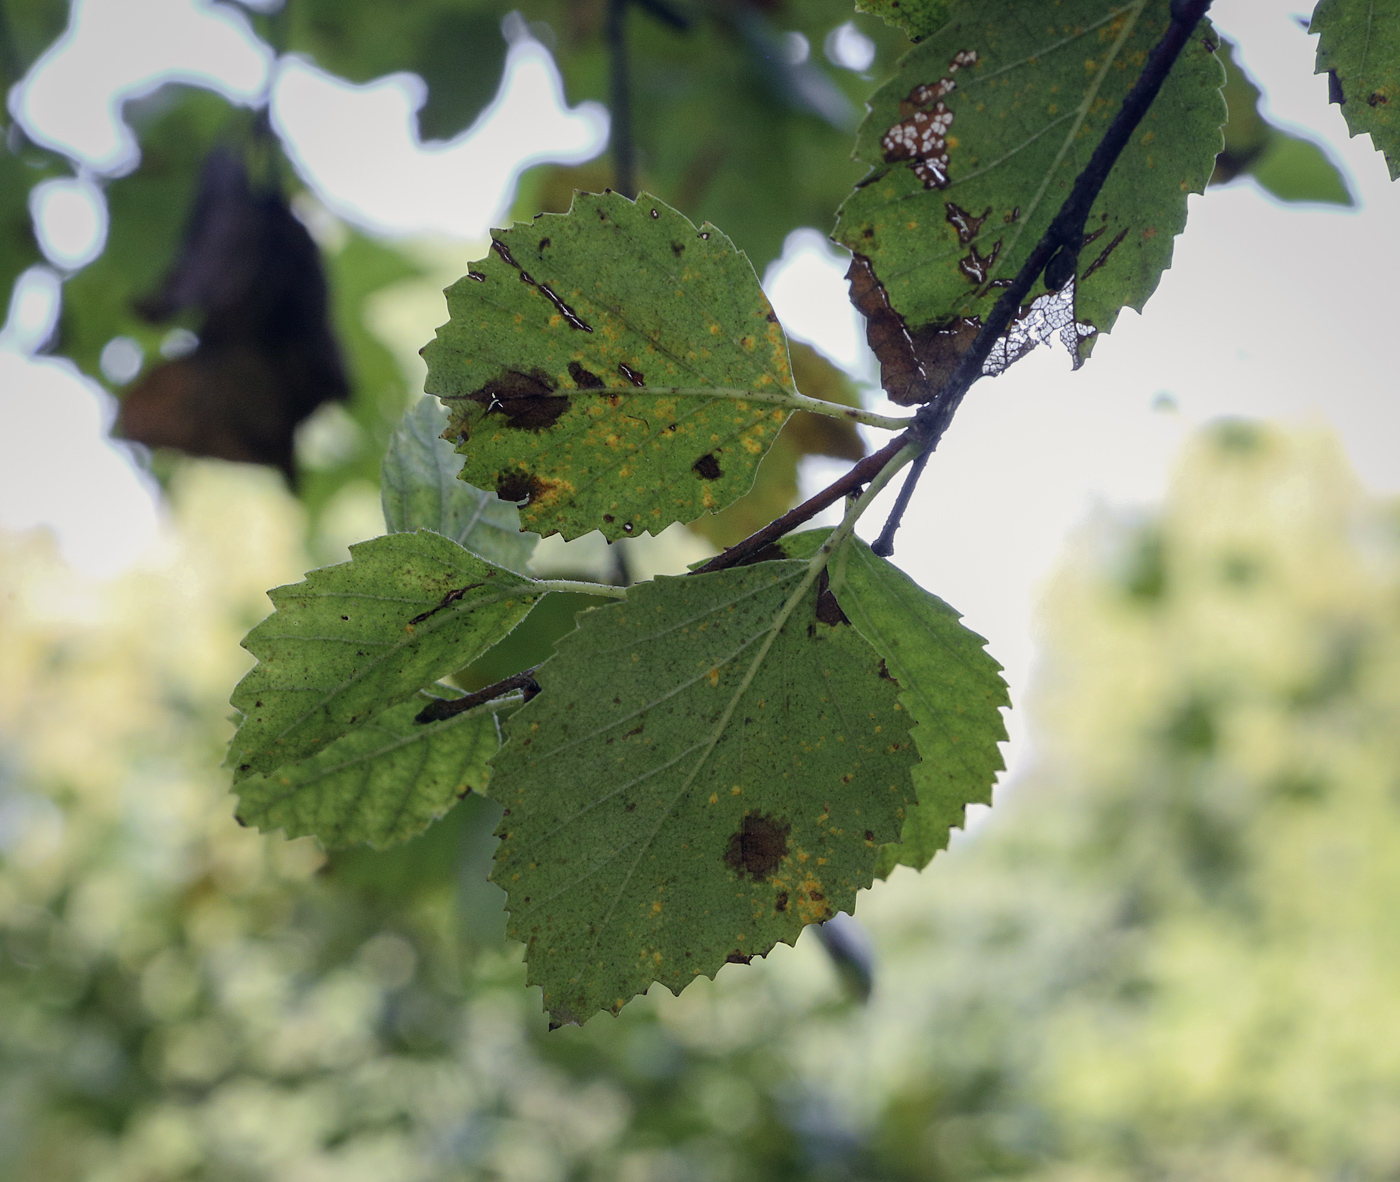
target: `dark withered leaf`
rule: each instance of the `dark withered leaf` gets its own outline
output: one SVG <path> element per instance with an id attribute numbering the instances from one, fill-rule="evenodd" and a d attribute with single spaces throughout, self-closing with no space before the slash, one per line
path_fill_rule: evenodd
<path id="1" fill-rule="evenodd" d="M 117 430 L 125 437 L 154 447 L 172 447 L 190 454 L 272 465 L 292 477 L 295 427 L 324 402 L 346 400 L 350 390 L 337 342 L 330 328 L 327 284 L 317 246 L 279 193 L 254 190 L 241 157 L 221 146 L 208 155 L 179 255 L 159 290 L 137 302 L 137 311 L 150 322 L 166 322 L 182 311 L 195 310 L 203 316 L 194 353 L 155 368 L 125 395 Z"/>

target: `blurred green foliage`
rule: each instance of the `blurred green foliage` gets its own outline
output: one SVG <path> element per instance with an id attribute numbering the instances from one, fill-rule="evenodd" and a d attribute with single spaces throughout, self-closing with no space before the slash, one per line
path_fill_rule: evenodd
<path id="1" fill-rule="evenodd" d="M 501 894 L 484 882 L 491 817 L 469 801 L 423 837 L 391 852 L 336 854 L 235 828 L 222 770 L 226 688 L 248 662 L 235 638 L 266 609 L 260 589 L 301 573 L 301 510 L 270 473 L 206 463 L 187 465 L 172 485 L 179 537 L 168 564 L 96 591 L 60 567 L 40 537 L 0 540 L 0 1175 L 6 1182 L 363 1179 L 1040 1179 L 1393 1177 L 1400 1165 L 1394 993 L 1400 985 L 1400 803 L 1400 510 L 1364 497 L 1330 437 L 1236 422 L 1207 430 L 1191 444 L 1165 508 L 1148 518 L 1098 520 L 1068 554 L 1046 602 L 1047 655 L 1033 704 L 1037 765 L 1003 792 L 996 812 L 921 875 L 902 869 L 859 903 L 877 955 L 870 1003 L 851 1002 L 813 935 L 756 962 L 551 1036 L 502 928 Z"/>
<path id="2" fill-rule="evenodd" d="M 1322 203 L 1349 206 L 1356 204 L 1344 176 L 1320 146 L 1311 140 L 1285 131 L 1268 122 L 1260 109 L 1262 92 L 1238 62 L 1236 46 L 1223 38 L 1218 47 L 1218 55 L 1226 67 L 1226 81 L 1223 91 L 1230 114 L 1224 129 L 1225 147 L 1218 157 L 1211 184 L 1225 183 L 1242 174 L 1251 176 L 1264 190 L 1281 201 Z"/>

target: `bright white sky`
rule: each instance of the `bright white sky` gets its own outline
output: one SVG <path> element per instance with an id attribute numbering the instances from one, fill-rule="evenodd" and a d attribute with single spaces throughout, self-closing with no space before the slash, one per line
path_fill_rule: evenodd
<path id="1" fill-rule="evenodd" d="M 1225 414 L 1328 422 L 1340 434 L 1364 482 L 1377 492 L 1400 492 L 1400 404 L 1392 390 L 1393 276 L 1400 273 L 1400 198 L 1368 140 L 1350 141 L 1323 79 L 1312 75 L 1313 41 L 1296 25 L 1296 5 L 1274 0 L 1217 0 L 1214 17 L 1243 47 L 1244 64 L 1264 86 L 1274 118 L 1319 138 L 1344 166 L 1360 201 L 1356 211 L 1278 206 L 1247 182 L 1191 200 L 1191 222 L 1144 317 L 1127 311 L 1082 371 L 1072 375 L 1064 352 L 1041 351 L 973 391 L 924 478 L 895 556 L 919 581 L 962 610 L 1007 668 L 1014 700 L 1021 700 L 1033 664 L 1033 604 L 1069 532 L 1097 505 L 1125 511 L 1159 499 L 1181 440 L 1197 425 Z M 527 159 L 579 160 L 596 152 L 606 133 L 606 113 L 592 106 L 565 109 L 553 63 L 517 22 L 508 81 L 481 123 L 448 145 L 422 146 L 412 130 L 422 84 L 406 74 L 347 88 L 302 62 L 285 63 L 271 79 L 275 120 L 308 182 L 329 209 L 379 232 L 476 238 L 504 215 L 514 178 Z M 110 402 L 63 363 L 27 358 L 26 350 L 51 320 L 56 283 L 51 271 L 22 284 L 0 343 L 0 523 L 53 528 L 72 562 L 104 574 L 128 565 L 154 535 L 158 516 L 145 481 L 103 438 Z M 34 134 L 80 155 L 95 174 L 132 167 L 133 142 L 115 114 L 114 97 L 150 88 L 154 78 L 205 81 L 246 103 L 268 86 L 271 61 L 237 17 L 194 0 L 79 0 L 77 30 L 40 64 L 10 102 Z M 870 370 L 840 276 L 845 265 L 815 231 L 792 237 L 784 263 L 765 278 L 783 324 L 861 374 Z M 49 187 L 41 201 L 53 262 L 68 268 L 90 257 L 104 230 L 82 180 Z M 1020 712 L 1011 713 L 1013 765 L 1027 754 Z M 817 465 L 806 475 L 814 486 L 831 473 Z"/>

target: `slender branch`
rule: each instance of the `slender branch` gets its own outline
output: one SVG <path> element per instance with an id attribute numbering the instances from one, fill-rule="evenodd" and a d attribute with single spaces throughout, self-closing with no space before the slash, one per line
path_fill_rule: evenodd
<path id="1" fill-rule="evenodd" d="M 906 432 L 855 465 L 843 476 L 814 496 L 728 549 L 697 569 L 694 573 L 707 573 L 740 565 L 772 543 L 877 475 L 911 441 L 910 433 Z"/>
<path id="2" fill-rule="evenodd" d="M 873 553 L 881 557 L 890 557 L 894 551 L 893 540 L 911 500 L 915 488 L 933 452 L 933 447 L 926 447 L 921 450 L 903 484 L 880 535 L 871 547 Z"/>
<path id="3" fill-rule="evenodd" d="M 610 59 L 611 86 L 610 101 L 612 123 L 610 137 L 615 173 L 615 189 L 630 199 L 636 198 L 634 147 L 632 136 L 631 102 L 626 25 L 627 9 L 631 0 L 608 0 L 606 35 Z"/>
<path id="4" fill-rule="evenodd" d="M 538 693 L 540 688 L 533 675 L 540 666 L 536 665 L 458 699 L 436 699 L 421 710 L 414 718 L 416 724 L 425 724 L 446 720 L 492 701 L 514 691 L 523 690 L 526 701 Z"/>
<path id="5" fill-rule="evenodd" d="M 1037 279 L 1045 271 L 1047 286 L 1057 291 L 1074 277 L 1088 217 L 1093 205 L 1132 134 L 1156 98 L 1171 69 L 1198 24 L 1209 8 L 1212 0 L 1172 0 L 1170 24 L 1152 50 L 1143 69 L 1052 222 L 1008 288 L 1003 292 L 971 345 L 938 395 L 918 411 L 912 433 L 923 444 L 926 454 L 935 450 L 970 386 L 982 375 L 986 360 L 1011 323 Z M 916 483 L 928 461 L 921 459 L 910 475 L 876 544 L 876 552 L 887 556 L 893 552 L 893 538 Z"/>

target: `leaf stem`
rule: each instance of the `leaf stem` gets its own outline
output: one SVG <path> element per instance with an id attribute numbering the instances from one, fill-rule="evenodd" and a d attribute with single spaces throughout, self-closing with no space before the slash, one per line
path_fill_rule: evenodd
<path id="1" fill-rule="evenodd" d="M 556 580 L 534 580 L 532 590 L 547 592 L 575 593 L 619 599 L 625 599 L 627 595 L 627 588 L 617 585 L 562 579 Z"/>
<path id="2" fill-rule="evenodd" d="M 925 454 L 913 470 L 872 550 L 883 558 L 893 554 L 893 540 L 929 453 L 935 450 L 970 386 L 982 375 L 987 358 L 1020 310 L 1021 304 L 1042 272 L 1047 272 L 1047 287 L 1057 291 L 1074 277 L 1088 217 L 1094 203 L 1135 129 L 1154 101 L 1174 64 L 1211 4 L 1211 0 L 1171 0 L 1171 23 L 1153 48 L 1144 67 L 1050 225 L 1011 284 L 1006 288 L 941 391 L 918 411 L 910 432 Z"/>
<path id="3" fill-rule="evenodd" d="M 631 397 L 648 394 L 665 396 L 722 398 L 740 401 L 775 405 L 853 421 L 886 430 L 904 430 L 914 423 L 914 416 L 886 416 L 857 407 L 811 398 L 794 390 L 768 391 L 737 387 L 697 386 L 628 386 L 618 387 L 592 387 L 561 391 L 564 395 L 579 394 Z"/>

